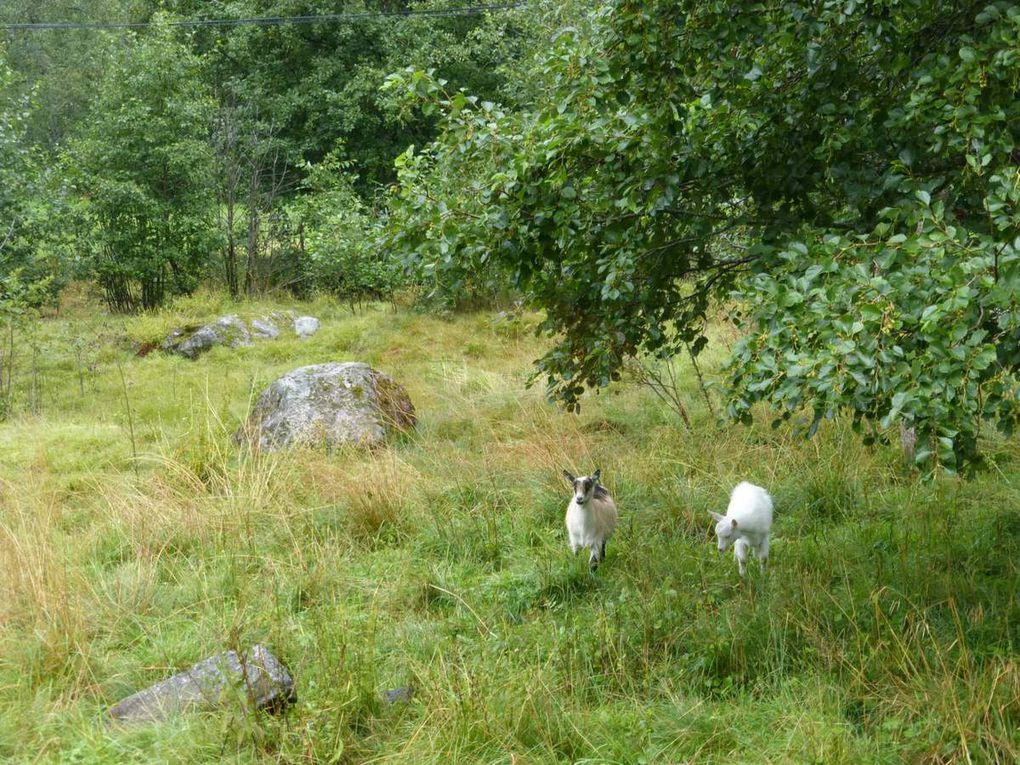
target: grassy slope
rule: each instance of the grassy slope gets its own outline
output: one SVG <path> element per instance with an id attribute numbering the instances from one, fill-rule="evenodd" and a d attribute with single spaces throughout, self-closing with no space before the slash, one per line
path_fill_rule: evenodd
<path id="1" fill-rule="evenodd" d="M 520 328 L 483 313 L 444 320 L 378 308 L 357 317 L 325 303 L 311 307 L 325 325 L 311 341 L 281 340 L 234 351 L 218 349 L 194 363 L 156 353 L 134 359 L 127 341 L 155 339 L 180 321 L 215 317 L 230 307 L 206 296 L 158 316 L 115 320 L 82 307 L 38 327 L 35 395 L 24 342 L 20 407 L 35 408 L 0 427 L 0 760 L 87 762 L 720 762 L 1010 762 L 1020 754 L 1020 667 L 1017 659 L 1020 475 L 1015 442 L 989 444 L 997 467 L 971 482 L 918 483 L 899 474 L 894 452 L 868 452 L 838 423 L 803 443 L 786 430 L 718 428 L 690 387 L 695 434 L 687 435 L 647 391 L 624 386 L 588 401 L 581 417 L 560 413 L 522 385 L 541 344 Z M 369 361 L 407 385 L 421 417 L 417 435 L 376 453 L 296 454 L 257 460 L 241 458 L 228 439 L 253 395 L 278 374 L 303 364 L 352 359 Z M 265 641 L 292 667 L 301 701 L 285 719 L 226 712 L 115 734 L 99 724 L 106 705 L 211 653 Z M 732 560 L 715 554 L 707 509 L 723 509 L 730 486 L 745 477 L 770 487 L 778 505 L 770 577 L 740 584 Z M 561 518 L 569 493 L 559 477 L 561 466 L 584 472 L 598 464 L 621 509 L 622 524 L 596 577 L 567 553 Z M 378 701 L 379 690 L 408 684 L 418 688 L 412 705 L 388 707 Z"/>

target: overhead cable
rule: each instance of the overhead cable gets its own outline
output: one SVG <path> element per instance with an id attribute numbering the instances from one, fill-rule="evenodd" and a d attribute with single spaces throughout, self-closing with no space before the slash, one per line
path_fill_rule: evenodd
<path id="1" fill-rule="evenodd" d="M 331 14 L 203 19 L 186 19 L 163 22 L 164 26 L 193 28 L 208 27 L 268 26 L 345 23 L 382 18 L 439 17 L 464 16 L 525 8 L 526 2 L 516 2 L 444 8 L 383 11 L 344 12 Z M 157 25 L 158 22 L 61 22 L 29 22 L 0 24 L 0 30 L 11 31 L 61 30 L 121 30 L 144 29 Z"/>

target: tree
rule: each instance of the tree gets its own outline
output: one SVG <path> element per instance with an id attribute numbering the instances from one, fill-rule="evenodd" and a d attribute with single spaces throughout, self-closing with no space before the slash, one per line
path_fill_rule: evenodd
<path id="1" fill-rule="evenodd" d="M 286 245 L 289 232 L 280 230 L 283 221 L 282 202 L 297 183 L 298 175 L 287 160 L 287 147 L 279 135 L 279 125 L 250 102 L 238 104 L 236 94 L 227 89 L 221 91 L 212 140 L 216 156 L 216 178 L 225 243 L 223 258 L 225 284 L 233 297 L 244 295 L 251 297 L 277 286 L 292 286 L 295 264 L 290 263 Z M 238 222 L 244 225 L 245 253 L 242 261 L 239 251 Z"/>
<path id="2" fill-rule="evenodd" d="M 498 69 L 498 62 L 514 58 L 526 38 L 522 30 L 526 13 L 504 11 L 490 16 L 482 14 L 448 16 L 371 15 L 375 12 L 395 13 L 412 7 L 417 10 L 463 5 L 449 0 L 410 3 L 391 0 L 367 0 L 341 9 L 364 17 L 319 23 L 242 26 L 199 30 L 194 39 L 194 50 L 206 60 L 210 79 L 223 101 L 257 114 L 263 123 L 273 125 L 282 160 L 293 169 L 320 162 L 342 142 L 357 171 L 355 182 L 361 197 L 369 199 L 380 185 L 393 179 L 393 160 L 410 142 L 425 142 L 435 134 L 431 119 L 397 125 L 378 90 L 388 73 L 409 63 L 437 68 L 452 80 L 482 95 L 493 95 L 507 84 L 508 73 Z M 217 18 L 314 16 L 338 13 L 337 2 L 318 0 L 222 0 L 213 6 L 204 0 L 174 0 L 168 5 L 183 18 Z M 503 35 L 482 34 L 498 24 Z"/>
<path id="3" fill-rule="evenodd" d="M 386 1 L 364 3 L 362 18 L 311 23 L 200 29 L 191 40 L 193 50 L 204 59 L 207 79 L 219 104 L 214 137 L 225 243 L 222 275 L 231 294 L 251 294 L 282 286 L 295 288 L 301 275 L 288 241 L 296 233 L 285 228 L 289 217 L 283 210 L 297 197 L 306 197 L 305 168 L 320 164 L 343 144 L 352 182 L 363 201 L 371 201 L 381 184 L 393 178 L 393 160 L 409 141 L 428 141 L 435 126 L 428 119 L 398 125 L 378 90 L 388 72 L 407 61 L 440 67 L 451 76 L 483 92 L 496 89 L 509 78 L 495 67 L 501 57 L 512 60 L 517 33 L 513 13 L 498 13 L 498 21 L 479 15 L 454 17 L 372 16 L 371 11 L 390 12 L 406 9 L 406 4 Z M 301 0 L 224 0 L 211 9 L 209 3 L 177 0 L 169 4 L 183 18 L 323 15 L 336 13 L 335 4 Z M 450 4 L 445 0 L 424 5 L 438 7 Z M 505 35 L 494 36 L 495 23 Z"/>
<path id="4" fill-rule="evenodd" d="M 159 306 L 167 297 L 194 289 L 216 247 L 215 196 L 212 180 L 214 165 L 209 139 L 213 102 L 200 77 L 199 60 L 164 26 L 131 39 L 132 44 L 121 49 L 99 86 L 88 120 L 73 139 L 68 156 L 75 187 L 84 201 L 82 234 L 89 246 L 84 256 L 85 273 L 97 279 L 112 310 L 129 311 Z"/>
<path id="5" fill-rule="evenodd" d="M 323 162 L 308 169 L 303 193 L 290 204 L 289 211 L 293 229 L 298 232 L 304 272 L 309 287 L 329 293 L 352 304 L 367 299 L 381 299 L 391 297 L 403 274 L 395 260 L 382 245 L 380 226 L 356 193 L 350 171 L 351 163 L 343 161 L 335 154 L 327 156 Z"/>
<path id="6" fill-rule="evenodd" d="M 4 302 L 17 293 L 19 305 L 27 304 L 35 306 L 53 296 L 62 281 L 60 277 L 66 263 L 53 249 L 50 223 L 60 203 L 59 194 L 53 194 L 51 174 L 44 170 L 41 154 L 26 138 L 32 110 L 29 96 L 18 93 L 13 83 L 14 77 L 0 54 L 0 312 Z"/>
<path id="7" fill-rule="evenodd" d="M 734 354 L 729 414 L 747 420 L 754 402 L 765 400 L 787 417 L 806 406 L 817 422 L 847 409 L 862 430 L 905 424 L 919 433 L 918 461 L 951 469 L 972 462 L 982 419 L 1010 432 L 1020 415 L 1017 404 L 1020 153 L 1020 8 L 1010 2 L 951 4 L 905 0 L 816 4 L 769 1 L 734 7 L 726 2 L 613 0 L 595 11 L 590 34 L 565 29 L 537 64 L 546 93 L 531 110 L 507 110 L 451 92 L 421 70 L 398 76 L 390 87 L 443 114 L 442 133 L 431 146 L 405 153 L 393 212 L 392 244 L 426 271 L 454 280 L 491 267 L 503 270 L 547 312 L 543 329 L 558 341 L 537 366 L 554 392 L 573 408 L 586 386 L 606 386 L 629 357 L 703 349 L 710 300 L 736 293 L 746 337 Z"/>
<path id="8" fill-rule="evenodd" d="M 33 105 L 25 125 L 26 138 L 31 144 L 53 150 L 61 144 L 79 121 L 86 116 L 95 88 L 112 56 L 117 35 L 105 34 L 96 30 L 63 30 L 55 34 L 51 31 L 21 31 L 8 35 L 8 63 L 13 71 L 18 95 L 32 97 Z M 142 0 L 91 0 L 88 4 L 76 0 L 5 0 L 0 6 L 0 23 L 35 23 L 47 21 L 82 22 L 104 20 L 139 21 L 145 17 Z"/>
<path id="9" fill-rule="evenodd" d="M 23 125 L 27 104 L 25 99 L 11 95 L 12 74 L 4 59 L 0 57 L 0 148 L 0 276 L 23 264 L 25 256 L 23 250 L 19 247 L 20 229 L 26 216 L 27 196 L 26 192 L 31 186 L 34 173 L 30 153 L 23 141 Z"/>

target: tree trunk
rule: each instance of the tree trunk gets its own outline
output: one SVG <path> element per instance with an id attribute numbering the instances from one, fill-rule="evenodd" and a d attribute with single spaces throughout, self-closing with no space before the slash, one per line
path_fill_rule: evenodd
<path id="1" fill-rule="evenodd" d="M 256 281 L 258 262 L 259 234 L 259 214 L 254 205 L 255 199 L 249 199 L 248 224 L 247 251 L 247 260 L 245 278 L 245 292 L 248 297 L 254 297 L 256 292 Z"/>
<path id="2" fill-rule="evenodd" d="M 900 433 L 901 447 L 905 466 L 909 469 L 914 466 L 916 450 L 917 437 L 915 427 L 907 427 L 901 420 L 899 424 Z"/>
<path id="3" fill-rule="evenodd" d="M 239 286 L 237 270 L 237 244 L 234 230 L 235 216 L 235 207 L 232 195 L 226 200 L 227 249 L 225 255 L 225 278 L 230 295 L 236 299 L 239 295 Z"/>

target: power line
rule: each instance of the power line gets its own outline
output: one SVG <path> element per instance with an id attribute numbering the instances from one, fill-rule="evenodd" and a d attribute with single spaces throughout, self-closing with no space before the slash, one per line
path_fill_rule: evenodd
<path id="1" fill-rule="evenodd" d="M 519 9 L 526 7 L 526 2 L 507 3 L 432 9 L 351 12 L 315 15 L 281 16 L 166 21 L 166 26 L 177 27 L 277 26 L 307 24 L 339 23 L 379 18 L 405 17 L 442 17 L 476 15 L 488 12 Z M 0 29 L 7 31 L 67 30 L 119 30 L 144 29 L 153 26 L 153 22 L 27 22 L 0 24 Z"/>

